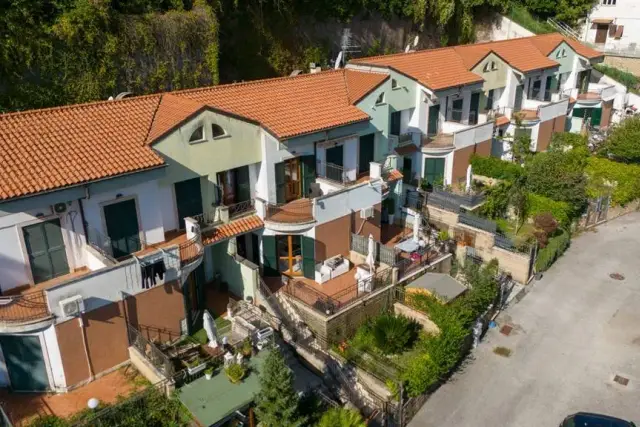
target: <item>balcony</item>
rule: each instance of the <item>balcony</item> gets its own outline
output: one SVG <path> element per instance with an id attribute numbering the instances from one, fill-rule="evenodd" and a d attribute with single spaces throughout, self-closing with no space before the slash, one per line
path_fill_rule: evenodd
<path id="1" fill-rule="evenodd" d="M 583 105 L 594 105 L 602 101 L 609 101 L 614 99 L 617 93 L 614 85 L 601 84 L 597 83 L 589 83 L 587 91 L 582 92 L 576 88 L 571 88 L 565 89 L 562 93 L 567 96 L 574 99 L 579 103 Z"/>
<path id="2" fill-rule="evenodd" d="M 439 153 L 468 146 L 482 142 L 491 140 L 493 135 L 494 122 L 490 121 L 476 125 L 467 125 L 455 122 L 445 121 L 441 127 L 441 132 L 433 136 L 423 136 L 422 151 Z"/>
<path id="3" fill-rule="evenodd" d="M 357 182 L 358 178 L 358 171 L 354 168 L 348 169 L 336 164 L 324 162 L 317 160 L 316 173 L 317 178 L 323 179 L 339 185 L 351 185 Z"/>
<path id="4" fill-rule="evenodd" d="M 33 288 L 20 295 L 0 297 L 0 332 L 13 333 L 26 332 L 40 328 L 52 322 L 53 317 L 49 309 L 46 295 L 43 290 Z"/>

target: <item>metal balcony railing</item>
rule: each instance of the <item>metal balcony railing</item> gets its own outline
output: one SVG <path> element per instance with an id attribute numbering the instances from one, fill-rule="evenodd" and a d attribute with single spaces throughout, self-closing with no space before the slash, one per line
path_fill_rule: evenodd
<path id="1" fill-rule="evenodd" d="M 474 207 L 482 203 L 487 199 L 484 193 L 477 193 L 472 191 L 468 192 L 454 192 L 443 187 L 435 186 L 433 188 L 433 194 L 434 194 L 451 199 L 451 201 L 456 203 L 460 206 Z"/>
<path id="2" fill-rule="evenodd" d="M 239 202 L 232 205 L 227 206 L 229 213 L 229 218 L 235 218 L 249 213 L 255 211 L 255 199 L 250 199 L 245 201 Z"/>
<path id="3" fill-rule="evenodd" d="M 16 324 L 33 322 L 46 319 L 51 318 L 51 314 L 49 310 L 46 296 L 43 291 L 34 291 L 23 295 L 0 297 L 0 323 Z"/>
<path id="4" fill-rule="evenodd" d="M 317 177 L 345 185 L 351 184 L 355 182 L 357 178 L 357 173 L 356 169 L 347 169 L 342 166 L 336 164 L 317 161 L 317 166 L 316 171 Z"/>

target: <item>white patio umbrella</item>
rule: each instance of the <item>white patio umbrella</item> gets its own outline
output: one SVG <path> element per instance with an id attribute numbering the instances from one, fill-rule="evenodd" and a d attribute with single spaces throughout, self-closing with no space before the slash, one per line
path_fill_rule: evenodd
<path id="1" fill-rule="evenodd" d="M 421 221 L 422 219 L 421 214 L 417 213 L 414 217 L 413 228 L 413 240 L 417 243 L 420 239 L 419 231 L 420 229 Z"/>
<path id="2" fill-rule="evenodd" d="M 465 189 L 468 193 L 471 189 L 472 177 L 472 168 L 471 164 L 469 164 L 467 169 L 466 178 L 466 187 Z"/>
<path id="3" fill-rule="evenodd" d="M 370 271 L 373 273 L 375 261 L 375 242 L 371 233 L 368 240 L 368 249 L 367 253 L 366 262 L 369 266 L 370 267 Z"/>
<path id="4" fill-rule="evenodd" d="M 213 318 L 208 310 L 204 310 L 203 319 L 203 326 L 207 335 L 209 341 L 208 346 L 212 348 L 217 348 L 218 344 L 217 333 L 216 326 Z"/>

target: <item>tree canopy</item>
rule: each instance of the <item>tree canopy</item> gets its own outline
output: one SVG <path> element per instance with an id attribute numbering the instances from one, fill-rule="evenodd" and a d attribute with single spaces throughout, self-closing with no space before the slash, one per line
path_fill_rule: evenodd
<path id="1" fill-rule="evenodd" d="M 640 144 L 637 142 L 640 141 L 640 117 L 635 116 L 624 120 L 620 125 L 616 127 L 599 150 L 598 153 L 602 156 L 618 162 L 640 164 Z"/>
<path id="2" fill-rule="evenodd" d="M 355 409 L 341 408 L 332 408 L 324 413 L 318 424 L 318 427 L 366 427 L 366 423 L 360 414 Z"/>

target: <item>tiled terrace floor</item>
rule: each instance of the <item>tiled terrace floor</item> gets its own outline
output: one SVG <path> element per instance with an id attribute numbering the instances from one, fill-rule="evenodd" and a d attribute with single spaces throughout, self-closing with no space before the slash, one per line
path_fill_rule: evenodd
<path id="1" fill-rule="evenodd" d="M 596 92 L 585 92 L 587 93 L 578 94 L 577 99 L 580 100 L 593 100 L 593 101 L 602 99 L 601 98 L 601 94 Z"/>
<path id="2" fill-rule="evenodd" d="M 37 284 L 33 286 L 27 285 L 9 290 L 3 293 L 3 296 L 22 295 L 37 292 L 56 286 L 69 280 L 84 276 L 91 271 L 86 267 L 82 267 L 74 271 L 66 274 Z"/>
<path id="3" fill-rule="evenodd" d="M 524 109 L 513 113 L 513 120 L 517 119 L 516 118 L 516 117 L 520 119 L 521 120 L 536 120 L 538 119 L 538 115 L 537 110 Z"/>
<path id="4" fill-rule="evenodd" d="M 5 390 L 0 390 L 0 402 L 14 426 L 26 426 L 34 419 L 43 415 L 54 415 L 65 418 L 87 408 L 88 399 L 95 397 L 104 403 L 113 403 L 121 396 L 125 396 L 135 391 L 137 387 L 131 378 L 132 370 L 124 371 L 128 368 L 122 368 L 68 393 L 62 394 L 27 393 L 12 393 Z"/>
<path id="5" fill-rule="evenodd" d="M 286 204 L 278 206 L 267 206 L 267 216 L 266 220 L 269 221 L 283 223 L 302 223 L 314 221 L 313 212 L 313 205 L 311 200 L 306 198 L 294 200 Z"/>
<path id="6" fill-rule="evenodd" d="M 165 232 L 165 241 L 150 245 L 147 247 L 133 254 L 139 257 L 143 256 L 156 251 L 160 248 L 164 248 L 176 245 L 179 245 L 187 241 L 186 234 L 186 230 L 174 230 Z"/>
<path id="7" fill-rule="evenodd" d="M 387 224 L 383 224 L 381 228 L 381 243 L 388 247 L 393 247 L 402 240 L 409 237 L 413 234 L 413 229 L 395 225 Z"/>

